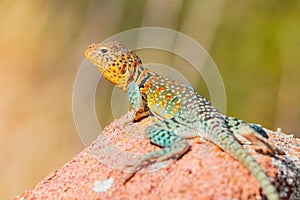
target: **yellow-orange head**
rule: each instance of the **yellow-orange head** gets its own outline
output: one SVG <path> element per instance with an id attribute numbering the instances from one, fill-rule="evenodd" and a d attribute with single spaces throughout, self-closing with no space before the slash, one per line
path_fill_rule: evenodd
<path id="1" fill-rule="evenodd" d="M 136 70 L 134 68 L 141 66 L 141 61 L 139 57 L 134 53 L 126 48 L 120 43 L 115 41 L 111 41 L 109 42 L 105 42 L 97 44 L 92 44 L 88 46 L 85 52 L 85 55 L 91 63 L 92 63 L 96 66 L 104 77 L 118 87 L 125 91 L 127 85 L 132 78 L 133 74 Z"/>

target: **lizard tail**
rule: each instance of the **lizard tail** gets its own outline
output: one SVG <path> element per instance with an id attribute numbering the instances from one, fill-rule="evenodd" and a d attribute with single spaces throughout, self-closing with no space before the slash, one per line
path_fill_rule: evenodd
<path id="1" fill-rule="evenodd" d="M 223 132 L 219 135 L 218 140 L 219 138 L 220 147 L 224 149 L 227 152 L 233 157 L 242 163 L 252 174 L 257 180 L 259 183 L 265 194 L 269 200 L 278 200 L 279 198 L 278 194 L 275 188 L 272 184 L 269 177 L 266 174 L 259 164 L 255 161 L 253 157 L 247 153 L 239 143 L 230 135 L 226 132 Z"/>

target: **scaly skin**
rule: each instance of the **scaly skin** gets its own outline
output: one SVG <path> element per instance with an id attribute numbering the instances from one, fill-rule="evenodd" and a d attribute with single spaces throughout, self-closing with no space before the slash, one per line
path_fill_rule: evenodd
<path id="1" fill-rule="evenodd" d="M 162 120 L 150 126 L 146 130 L 146 135 L 152 143 L 153 143 L 163 148 L 150 152 L 141 157 L 139 161 L 133 165 L 133 171 L 125 178 L 125 183 L 135 174 L 140 166 L 145 162 L 155 159 L 159 161 L 175 157 L 179 158 L 189 150 L 189 145 L 186 139 L 194 137 L 199 133 L 208 140 L 212 142 L 243 164 L 253 175 L 258 181 L 265 194 L 269 200 L 277 200 L 279 197 L 269 178 L 259 165 L 243 148 L 241 143 L 250 142 L 259 147 L 258 149 L 267 154 L 274 154 L 276 148 L 267 141 L 267 136 L 263 129 L 256 125 L 250 124 L 232 117 L 226 117 L 219 113 L 217 109 L 212 106 L 210 102 L 200 95 L 190 86 L 170 79 L 164 78 L 153 72 L 143 67 L 141 60 L 136 54 L 126 48 L 118 42 L 105 42 L 103 43 L 90 45 L 86 50 L 85 55 L 99 70 L 104 77 L 122 90 L 127 93 L 135 113 L 132 120 L 137 120 L 148 115 L 150 112 L 160 117 Z"/>

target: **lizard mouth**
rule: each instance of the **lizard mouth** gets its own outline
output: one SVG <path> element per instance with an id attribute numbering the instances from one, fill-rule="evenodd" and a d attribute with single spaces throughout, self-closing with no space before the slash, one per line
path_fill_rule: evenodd
<path id="1" fill-rule="evenodd" d="M 99 48 L 98 44 L 94 44 L 96 43 L 89 45 L 86 49 L 84 54 L 87 59 L 93 64 L 101 71 L 103 71 L 102 66 L 101 59 L 98 59 L 102 57 L 101 55 L 97 55 L 97 49 Z"/>

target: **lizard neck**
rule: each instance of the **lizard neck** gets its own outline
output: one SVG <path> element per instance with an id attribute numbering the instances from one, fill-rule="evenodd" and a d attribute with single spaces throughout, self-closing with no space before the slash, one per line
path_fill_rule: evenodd
<path id="1" fill-rule="evenodd" d="M 153 72 L 142 66 L 142 64 L 138 65 L 140 66 L 134 68 L 134 73 L 133 71 L 131 78 L 130 76 L 129 82 L 135 82 L 140 86 L 138 87 L 143 87 L 146 82 L 151 78 L 155 76 L 159 76 L 157 74 Z"/>

